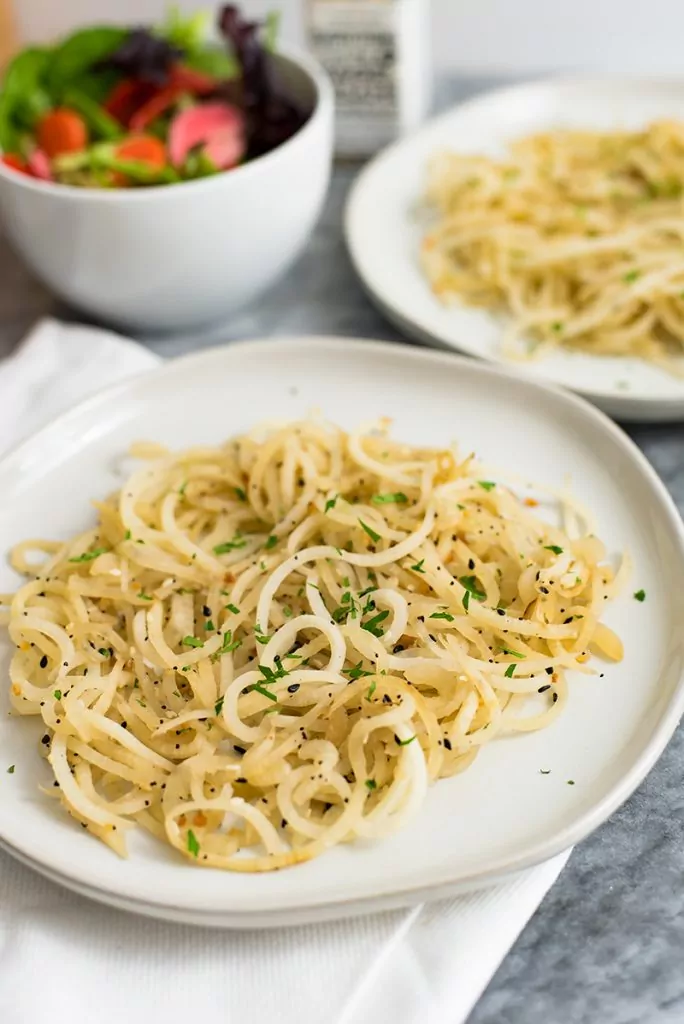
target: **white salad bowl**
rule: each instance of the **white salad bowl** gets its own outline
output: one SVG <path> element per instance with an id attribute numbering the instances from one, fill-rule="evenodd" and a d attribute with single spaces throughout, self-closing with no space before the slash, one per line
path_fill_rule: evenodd
<path id="1" fill-rule="evenodd" d="M 0 210 L 8 236 L 28 265 L 56 294 L 89 315 L 135 330 L 173 330 L 207 323 L 226 317 L 264 291 L 294 260 L 304 246 L 320 213 L 330 177 L 334 104 L 332 85 L 324 71 L 311 57 L 301 54 L 277 56 L 278 70 L 290 95 L 313 110 L 309 119 L 294 136 L 269 153 L 225 173 L 195 181 L 136 189 L 98 190 L 47 183 L 14 172 L 0 163 Z"/>

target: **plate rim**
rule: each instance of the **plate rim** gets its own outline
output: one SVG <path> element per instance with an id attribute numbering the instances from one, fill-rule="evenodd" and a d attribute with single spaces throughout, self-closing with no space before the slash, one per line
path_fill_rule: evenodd
<path id="1" fill-rule="evenodd" d="M 233 910 L 217 896 L 215 909 L 157 897 L 143 900 L 127 891 L 125 884 L 115 888 L 98 885 L 83 872 L 83 864 L 75 864 L 73 873 L 68 875 L 51 865 L 49 851 L 35 851 L 27 841 L 16 842 L 0 832 L 0 847 L 40 873 L 84 895 L 135 912 L 192 923 L 207 923 L 222 927 L 266 927 L 345 916 L 436 899 L 490 886 L 546 861 L 582 841 L 620 807 L 645 778 L 665 748 L 684 713 L 684 677 L 682 673 L 641 752 L 621 778 L 583 813 L 579 813 L 569 825 L 545 838 L 532 842 L 516 857 L 503 857 L 483 871 L 472 871 L 455 879 L 444 875 L 424 883 L 388 887 L 371 895 L 313 897 L 304 903 L 289 900 L 267 909 Z M 513 374 L 502 364 L 475 360 L 442 351 L 419 348 L 402 343 L 332 335 L 289 336 L 233 341 L 176 358 L 121 380 L 89 396 L 26 437 L 0 457 L 0 474 L 56 428 L 89 414 L 153 374 L 158 379 L 181 377 L 186 366 L 236 358 L 252 349 L 261 354 L 290 347 L 318 352 L 343 352 L 351 346 L 387 356 L 395 355 L 414 363 L 426 361 L 458 375 L 459 369 L 478 376 L 499 378 L 535 392 L 549 394 L 579 416 L 595 431 L 607 433 L 640 473 L 650 497 L 665 517 L 669 533 L 684 559 L 684 523 L 666 487 L 637 445 L 602 411 L 574 393 L 526 375 Z"/>
<path id="2" fill-rule="evenodd" d="M 354 180 L 345 201 L 343 213 L 343 235 L 346 248 L 354 270 L 366 293 L 383 315 L 407 336 L 423 344 L 436 345 L 445 350 L 490 364 L 508 367 L 512 371 L 525 373 L 524 364 L 517 364 L 498 355 L 475 351 L 433 329 L 420 314 L 400 308 L 393 297 L 374 285 L 364 269 L 364 257 L 357 239 L 353 222 L 356 218 L 356 208 L 369 180 L 383 164 L 390 163 L 398 153 L 407 150 L 457 115 L 471 111 L 494 100 L 521 97 L 544 90 L 576 86 L 600 88 L 609 85 L 656 88 L 667 87 L 679 90 L 684 100 L 684 77 L 672 75 L 640 75 L 572 72 L 556 75 L 542 75 L 507 84 L 493 86 L 455 103 L 431 117 L 417 129 L 385 147 L 365 164 Z M 655 397 L 616 393 L 599 387 L 565 385 L 551 378 L 532 377 L 550 386 L 561 387 L 597 405 L 604 411 L 626 422 L 684 421 L 684 391 L 681 397 Z"/>

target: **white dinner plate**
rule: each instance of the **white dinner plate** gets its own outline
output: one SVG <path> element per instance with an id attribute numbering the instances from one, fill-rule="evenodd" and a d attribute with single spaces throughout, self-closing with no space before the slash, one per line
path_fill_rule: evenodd
<path id="1" fill-rule="evenodd" d="M 176 447 L 220 441 L 264 418 L 294 418 L 317 408 L 346 428 L 383 413 L 393 417 L 395 435 L 413 444 L 440 445 L 455 439 L 487 463 L 521 475 L 521 494 L 529 481 L 562 488 L 570 476 L 575 495 L 592 509 L 612 557 L 629 548 L 635 570 L 626 592 L 606 609 L 606 620 L 625 639 L 626 655 L 622 665 L 600 665 L 605 676 L 571 678 L 569 707 L 552 726 L 539 733 L 493 741 L 464 774 L 435 784 L 417 818 L 386 841 L 348 843 L 306 864 L 263 875 L 237 875 L 194 866 L 139 829 L 132 835 L 129 859 L 122 860 L 84 831 L 37 788 L 50 774 L 39 754 L 41 729 L 36 720 L 7 717 L 9 644 L 2 638 L 3 683 L 0 689 L 0 841 L 5 848 L 55 880 L 98 899 L 152 915 L 209 925 L 256 926 L 292 923 L 412 903 L 485 885 L 543 860 L 581 840 L 631 793 L 661 753 L 683 710 L 684 530 L 664 487 L 631 441 L 600 413 L 576 397 L 474 361 L 405 346 L 345 339 L 312 338 L 239 343 L 189 356 L 98 394 L 45 428 L 0 461 L 0 543 L 3 550 L 24 537 L 65 537 L 94 521 L 89 502 L 120 486 L 121 455 L 135 439 L 155 439 Z M 2 566 L 0 589 L 11 589 L 17 582 L 12 570 Z M 634 601 L 632 591 L 644 588 L 646 602 Z"/>
<path id="2" fill-rule="evenodd" d="M 469 308 L 459 303 L 446 306 L 433 294 L 419 266 L 418 255 L 423 230 L 414 210 L 424 191 L 427 161 L 433 153 L 445 150 L 502 156 L 509 141 L 531 133 L 557 128 L 636 129 L 657 118 L 684 118 L 684 79 L 668 80 L 605 78 L 559 78 L 495 90 L 460 105 L 427 123 L 421 130 L 385 150 L 360 174 L 350 194 L 344 226 L 350 255 L 367 292 L 387 316 L 408 336 L 489 360 L 501 360 L 501 339 L 506 319 L 482 309 Z M 684 420 L 684 381 L 639 359 L 600 356 L 560 349 L 553 354 L 534 362 L 506 364 L 539 379 L 553 382 L 577 391 L 616 418 L 635 420 Z"/>

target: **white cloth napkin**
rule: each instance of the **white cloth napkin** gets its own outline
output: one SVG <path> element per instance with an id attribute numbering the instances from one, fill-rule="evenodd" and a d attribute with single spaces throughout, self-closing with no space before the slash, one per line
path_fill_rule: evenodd
<path id="1" fill-rule="evenodd" d="M 0 1021 L 4 1024 L 72 1024 L 93 1019 L 100 1024 L 188 1024 L 192 1021 L 244 1024 L 462 1024 L 502 960 L 564 866 L 567 853 L 504 884 L 454 900 L 340 922 L 262 932 L 223 932 L 138 919 L 79 897 L 38 876 L 0 852 Z M 153 368 L 159 359 L 141 346 L 101 330 L 46 321 L 39 325 L 11 358 L 0 364 L 0 447 L 7 447 L 92 392 L 94 379 L 103 384 Z"/>

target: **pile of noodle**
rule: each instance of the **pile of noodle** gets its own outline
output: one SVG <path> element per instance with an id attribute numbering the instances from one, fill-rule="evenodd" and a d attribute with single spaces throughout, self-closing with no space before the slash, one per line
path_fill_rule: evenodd
<path id="1" fill-rule="evenodd" d="M 423 450 L 390 440 L 385 421 L 350 435 L 318 419 L 266 426 L 217 447 L 170 453 L 155 446 L 136 446 L 144 461 L 119 492 L 97 505 L 98 525 L 64 542 L 29 540 L 14 547 L 11 564 L 30 579 L 13 595 L 4 595 L 9 633 L 16 648 L 10 668 L 13 712 L 43 719 L 42 747 L 55 779 L 49 790 L 81 825 L 123 855 L 129 830 L 140 824 L 197 864 L 243 871 L 263 871 L 303 861 L 354 837 L 381 837 L 402 826 L 421 805 L 431 782 L 469 767 L 480 749 L 500 735 L 543 728 L 561 714 L 567 698 L 567 672 L 589 672 L 590 651 L 621 658 L 621 643 L 599 618 L 618 584 L 598 538 L 572 526 L 579 518 L 573 513 L 563 528 L 545 522 L 509 488 L 484 477 L 471 456 L 460 458 L 454 449 Z"/>
<path id="2" fill-rule="evenodd" d="M 564 345 L 599 354 L 639 357 L 681 374 L 684 331 L 684 123 L 663 120 L 637 132 L 556 131 L 524 138 L 512 145 L 505 160 L 446 152 L 435 156 L 428 170 L 427 201 L 435 220 L 421 247 L 421 262 L 436 295 L 510 314 L 513 326 L 504 335 L 504 353 L 514 358 L 536 358 Z"/>

